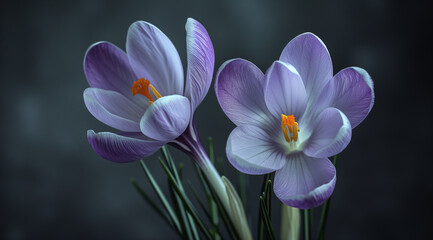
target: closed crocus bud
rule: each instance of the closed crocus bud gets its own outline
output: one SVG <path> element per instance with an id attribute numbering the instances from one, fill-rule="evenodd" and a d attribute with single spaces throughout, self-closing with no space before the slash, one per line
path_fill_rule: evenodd
<path id="1" fill-rule="evenodd" d="M 243 207 L 241 200 L 233 186 L 229 180 L 224 176 L 221 177 L 221 178 L 225 185 L 226 190 L 229 202 L 230 210 L 229 215 L 230 215 L 234 225 L 236 230 L 237 228 L 240 239 L 245 240 L 251 240 L 252 238 L 251 232 L 248 225 Z"/>
<path id="2" fill-rule="evenodd" d="M 281 240 L 297 240 L 299 239 L 300 227 L 300 221 L 301 223 L 300 215 L 300 211 L 298 208 L 294 208 L 284 204 L 282 204 L 281 215 L 282 215 L 281 226 Z"/>

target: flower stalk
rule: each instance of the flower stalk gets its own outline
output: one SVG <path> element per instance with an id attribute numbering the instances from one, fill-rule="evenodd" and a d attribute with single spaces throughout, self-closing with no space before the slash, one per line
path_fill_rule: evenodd
<path id="1" fill-rule="evenodd" d="M 170 143 L 172 145 L 191 157 L 195 161 L 202 171 L 213 190 L 215 192 L 229 216 L 240 238 L 247 240 L 252 239 L 252 237 L 246 218 L 241 200 L 234 188 L 227 178 L 220 176 L 204 149 L 200 142 L 194 121 L 191 121 L 184 133 Z"/>

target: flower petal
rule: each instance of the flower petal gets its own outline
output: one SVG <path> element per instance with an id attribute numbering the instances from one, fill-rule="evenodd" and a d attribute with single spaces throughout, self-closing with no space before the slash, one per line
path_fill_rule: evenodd
<path id="1" fill-rule="evenodd" d="M 175 94 L 183 95 L 183 67 L 177 50 L 167 36 L 155 26 L 149 23 L 142 21 L 137 21 L 130 26 L 128 32 L 126 48 L 128 57 L 132 68 L 138 77 L 147 79 L 163 96 Z"/>
<path id="2" fill-rule="evenodd" d="M 220 106 L 231 121 L 237 125 L 247 124 L 260 125 L 264 122 L 269 122 L 272 117 L 267 108 L 264 99 L 264 74 L 252 63 L 243 59 L 234 59 L 225 62 L 219 69 L 216 76 L 215 90 Z"/>
<path id="3" fill-rule="evenodd" d="M 130 88 L 132 84 L 137 78 L 130 65 L 126 54 L 120 49 L 114 45 L 108 42 L 99 42 L 90 46 L 85 55 L 84 64 L 84 71 L 89 84 L 92 87 L 116 91 L 125 95 L 131 95 L 131 91 Z"/>
<path id="4" fill-rule="evenodd" d="M 244 173 L 251 174 L 263 174 L 272 172 L 279 169 L 285 165 L 285 154 L 271 138 L 268 135 L 265 131 L 258 127 L 251 125 L 243 125 L 235 128 L 230 135 L 227 142 L 226 151 L 227 156 L 230 162 L 235 168 Z"/>
<path id="5" fill-rule="evenodd" d="M 352 128 L 354 128 L 362 122 L 369 113 L 373 106 L 374 102 L 374 98 L 373 81 L 367 72 L 363 69 L 355 67 L 350 67 L 339 71 L 327 85 L 320 96 L 318 102 L 322 106 L 322 109 L 330 106 L 341 110 L 348 118 L 351 124 Z"/>
<path id="6" fill-rule="evenodd" d="M 96 153 L 105 159 L 115 162 L 122 163 L 130 162 L 135 161 L 148 156 L 152 154 L 165 144 L 165 142 L 158 141 L 146 139 L 141 132 L 135 133 L 125 133 L 117 134 L 108 132 L 104 132 L 96 133 L 92 130 L 88 130 L 87 135 L 88 140 L 90 144 Z"/>
<path id="7" fill-rule="evenodd" d="M 315 35 L 311 33 L 305 33 L 296 37 L 287 44 L 280 57 L 281 61 L 291 64 L 295 67 L 304 83 L 308 98 L 308 105 L 314 103 L 322 89 L 331 78 L 332 80 L 333 72 L 332 62 L 328 50 L 322 41 Z"/>
<path id="8" fill-rule="evenodd" d="M 191 102 L 192 110 L 195 110 L 198 105 L 199 105 L 206 95 L 209 89 L 212 79 L 214 67 L 214 49 L 210 38 L 205 28 L 197 21 L 191 18 L 188 18 L 185 28 L 187 33 L 187 51 L 188 67 L 186 79 L 185 96 L 189 98 Z"/>
<path id="9" fill-rule="evenodd" d="M 312 134 L 308 140 L 307 144 L 303 151 L 306 155 L 313 157 L 321 158 L 328 157 L 335 155 L 341 152 L 349 143 L 351 139 L 351 126 L 349 121 L 345 115 L 339 110 L 335 108 L 327 108 L 319 115 L 314 124 Z"/>
<path id="10" fill-rule="evenodd" d="M 123 51 L 114 45 L 108 42 L 98 42 L 89 47 L 86 53 L 84 61 L 84 71 L 90 87 L 115 91 L 120 93 L 142 108 L 147 108 L 147 101 L 144 96 L 138 95 L 134 97 L 131 92 L 131 87 L 134 81 L 138 79 L 132 69 L 127 56 Z"/>
<path id="11" fill-rule="evenodd" d="M 303 209 L 313 208 L 318 206 L 325 202 L 331 195 L 334 189 L 336 181 L 336 170 L 332 163 L 326 158 L 317 158 L 309 157 L 301 153 L 291 156 L 284 167 L 277 171 L 276 172 L 274 180 L 274 191 L 277 197 L 284 203 L 292 207 Z"/>
<path id="12" fill-rule="evenodd" d="M 145 110 L 140 108 L 130 100 L 118 92 L 94 88 L 87 88 L 83 94 L 85 104 L 91 114 L 100 121 L 112 127 L 122 131 L 131 132 L 140 132 L 139 122 Z"/>
<path id="13" fill-rule="evenodd" d="M 184 132 L 190 121 L 191 115 L 190 103 L 187 98 L 179 95 L 172 95 L 160 98 L 150 105 L 147 111 L 146 111 L 141 119 L 140 124 L 141 132 L 150 138 L 162 141 L 170 141 L 176 138 Z"/>
<path id="14" fill-rule="evenodd" d="M 294 115 L 299 120 L 302 116 L 305 110 L 307 102 L 307 97 L 304 85 L 299 75 L 293 66 L 280 61 L 275 61 L 268 70 L 265 75 L 266 81 L 266 85 L 264 95 L 266 104 L 269 110 L 277 119 L 281 119 L 281 115 Z"/>

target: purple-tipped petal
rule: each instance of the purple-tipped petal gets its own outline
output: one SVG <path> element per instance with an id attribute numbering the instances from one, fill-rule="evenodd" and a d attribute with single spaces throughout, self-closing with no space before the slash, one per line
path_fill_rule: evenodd
<path id="1" fill-rule="evenodd" d="M 141 132 L 145 135 L 153 139 L 163 141 L 170 141 L 178 137 L 184 132 L 190 121 L 191 115 L 190 102 L 186 97 L 178 95 L 172 95 L 160 98 L 150 105 L 147 111 L 146 111 L 141 119 L 140 124 Z"/>
<path id="2" fill-rule="evenodd" d="M 186 42 L 187 40 L 187 53 L 188 67 L 186 79 L 185 96 L 189 98 L 191 102 L 192 110 L 195 110 L 198 105 L 199 105 L 206 95 L 209 89 L 212 79 L 214 67 L 214 49 L 210 38 L 205 28 L 197 21 L 191 18 L 188 18 L 185 28 L 187 33 Z"/>
<path id="3" fill-rule="evenodd" d="M 312 158 L 301 153 L 299 154 L 291 155 L 284 167 L 276 171 L 274 182 L 274 191 L 277 197 L 284 203 L 292 207 L 303 209 L 313 208 L 318 206 L 325 202 L 331 195 L 334 189 L 336 180 L 336 170 L 332 163 L 326 158 Z"/>
<path id="4" fill-rule="evenodd" d="M 323 105 L 322 109 L 330 106 L 341 110 L 348 118 L 351 124 L 352 128 L 354 128 L 362 122 L 369 113 L 373 106 L 374 102 L 374 98 L 373 81 L 367 72 L 363 69 L 355 67 L 350 67 L 340 71 L 334 77 L 326 86 L 320 96 L 318 101 L 319 107 Z"/>
<path id="5" fill-rule="evenodd" d="M 175 94 L 183 95 L 183 67 L 177 50 L 167 36 L 155 26 L 149 23 L 142 21 L 137 21 L 131 25 L 128 31 L 126 48 L 130 63 L 137 77 L 146 79 L 164 96 Z"/>
<path id="6" fill-rule="evenodd" d="M 219 69 L 216 76 L 215 91 L 220 105 L 223 110 L 230 120 L 238 126 L 244 124 L 262 125 L 263 123 L 271 121 L 271 117 L 264 100 L 264 74 L 252 63 L 242 59 L 234 59 L 225 62 Z"/>
<path id="7" fill-rule="evenodd" d="M 98 42 L 89 47 L 85 55 L 84 64 L 84 71 L 90 87 L 115 91 L 127 96 L 132 96 L 131 91 L 131 87 L 133 83 L 137 78 L 130 65 L 127 55 L 120 49 L 114 45 L 108 42 Z"/>
<path id="8" fill-rule="evenodd" d="M 139 160 L 152 154 L 165 144 L 165 142 L 158 141 L 147 139 L 143 136 L 141 132 L 135 133 L 126 133 L 116 134 L 108 132 L 104 132 L 96 133 L 92 130 L 88 130 L 87 135 L 88 140 L 90 144 L 96 153 L 105 159 L 115 162 L 120 163 L 124 163 Z"/>
<path id="9" fill-rule="evenodd" d="M 100 121 L 108 125 L 121 131 L 132 132 L 139 132 L 140 130 L 139 122 L 145 110 L 139 107 L 130 100 L 121 94 L 117 92 L 95 88 L 88 88 L 84 91 L 83 95 L 86 107 L 92 115 Z"/>
<path id="10" fill-rule="evenodd" d="M 244 173 L 251 174 L 264 174 L 272 172 L 279 169 L 284 166 L 286 160 L 285 155 L 281 149 L 278 149 L 278 145 L 271 139 L 265 131 L 258 127 L 251 125 L 243 125 L 235 128 L 230 135 L 227 142 L 226 151 L 227 156 L 230 162 L 235 168 Z"/>
<path id="11" fill-rule="evenodd" d="M 294 115 L 297 120 L 303 116 L 307 103 L 307 97 L 304 85 L 298 73 L 293 66 L 280 61 L 275 61 L 266 73 L 266 85 L 264 95 L 266 104 L 269 110 L 277 119 L 281 119 L 281 115 Z"/>
<path id="12" fill-rule="evenodd" d="M 309 104 L 313 103 L 317 98 L 319 94 L 328 81 L 332 78 L 333 72 L 332 62 L 328 50 L 322 41 L 315 35 L 311 33 L 305 33 L 296 37 L 287 44 L 280 57 L 281 61 L 291 64 L 295 67 L 304 83 L 306 90 Z"/>
<path id="13" fill-rule="evenodd" d="M 306 146 L 303 151 L 309 156 L 314 157 L 320 158 L 329 157 L 337 154 L 341 152 L 349 143 L 351 139 L 352 128 L 349 121 L 345 115 L 339 110 L 335 108 L 327 108 L 321 113 L 315 121 L 312 134 L 309 138 Z"/>

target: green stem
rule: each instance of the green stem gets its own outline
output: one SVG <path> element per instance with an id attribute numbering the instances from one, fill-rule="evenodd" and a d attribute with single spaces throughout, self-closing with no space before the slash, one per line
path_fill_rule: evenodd
<path id="1" fill-rule="evenodd" d="M 305 209 L 304 212 L 304 239 L 306 240 L 310 240 L 311 236 L 311 222 L 310 213 L 311 209 Z"/>
<path id="2" fill-rule="evenodd" d="M 321 218 L 320 220 L 319 235 L 318 239 L 320 240 L 324 240 L 325 236 L 326 225 L 327 223 L 327 218 L 329 211 L 331 200 L 331 196 L 324 204 L 322 210 Z M 338 154 L 334 156 L 332 162 L 335 167 L 336 169 L 337 167 L 337 163 L 339 156 Z"/>

